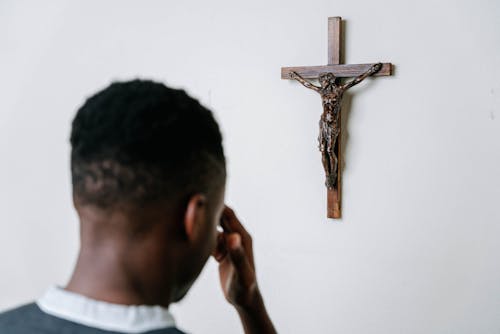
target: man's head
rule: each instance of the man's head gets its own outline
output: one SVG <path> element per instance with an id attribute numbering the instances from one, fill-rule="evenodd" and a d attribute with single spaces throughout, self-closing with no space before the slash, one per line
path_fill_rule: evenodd
<path id="1" fill-rule="evenodd" d="M 224 189 L 226 174 L 221 135 L 218 126 L 211 113 L 183 91 L 169 88 L 162 84 L 149 81 L 135 81 L 114 83 L 88 99 L 78 111 L 72 123 L 71 142 L 71 166 L 74 202 L 81 221 L 82 251 L 90 253 L 106 248 L 118 262 L 117 270 L 127 273 L 139 284 L 161 281 L 171 285 L 170 289 L 166 289 L 164 299 L 174 300 L 182 297 L 199 273 L 215 245 L 216 228 L 223 206 Z"/>

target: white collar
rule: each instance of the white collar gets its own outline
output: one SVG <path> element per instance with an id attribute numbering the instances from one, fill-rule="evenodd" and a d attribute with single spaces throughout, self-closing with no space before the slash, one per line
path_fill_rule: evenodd
<path id="1" fill-rule="evenodd" d="M 36 302 L 42 311 L 48 314 L 87 326 L 104 330 L 121 332 L 126 333 L 137 333 L 176 326 L 174 319 L 167 308 L 159 306 L 133 305 L 127 305 L 113 304 L 101 301 L 91 299 L 79 294 L 67 291 L 58 287 L 54 286 L 49 288 L 43 296 Z"/>

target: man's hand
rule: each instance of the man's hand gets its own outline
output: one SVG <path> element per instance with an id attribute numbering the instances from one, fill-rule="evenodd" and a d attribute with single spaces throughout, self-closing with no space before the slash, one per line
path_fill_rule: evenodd
<path id="1" fill-rule="evenodd" d="M 221 217 L 221 225 L 224 231 L 219 233 L 216 251 L 213 255 L 215 259 L 219 262 L 219 270 L 221 285 L 225 296 L 228 301 L 236 307 L 246 308 L 251 307 L 253 302 L 259 293 L 257 285 L 253 255 L 252 241 L 251 237 L 239 221 L 232 209 L 226 206 Z"/>
<path id="2" fill-rule="evenodd" d="M 219 272 L 221 285 L 225 296 L 229 303 L 235 306 L 242 321 L 246 334 L 254 333 L 267 334 L 276 332 L 265 308 L 264 303 L 257 284 L 253 254 L 252 238 L 243 226 L 236 216 L 233 210 L 226 206 L 221 217 L 221 225 L 224 231 L 219 233 L 216 250 L 212 254 L 219 264 Z"/>

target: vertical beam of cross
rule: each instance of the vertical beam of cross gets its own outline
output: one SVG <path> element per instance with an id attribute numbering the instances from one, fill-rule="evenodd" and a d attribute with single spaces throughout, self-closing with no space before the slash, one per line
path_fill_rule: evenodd
<path id="1" fill-rule="evenodd" d="M 328 20 L 328 65 L 337 65 L 341 63 L 341 17 L 329 17 Z"/>
<path id="2" fill-rule="evenodd" d="M 343 160 L 341 152 L 342 128 L 340 125 L 340 130 L 335 149 L 334 147 L 335 153 L 338 159 L 337 180 L 335 188 L 327 188 L 327 218 L 341 218 L 341 190 L 342 160 Z M 328 65 L 339 65 L 341 61 L 341 17 L 328 17 Z M 341 113 L 339 116 L 339 124 L 342 124 Z"/>

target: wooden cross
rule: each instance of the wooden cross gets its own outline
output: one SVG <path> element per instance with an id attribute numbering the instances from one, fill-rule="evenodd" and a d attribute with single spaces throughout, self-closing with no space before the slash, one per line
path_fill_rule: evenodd
<path id="1" fill-rule="evenodd" d="M 323 73 L 333 73 L 337 78 L 348 77 L 357 77 L 368 71 L 374 64 L 341 64 L 341 17 L 328 17 L 328 64 L 324 66 L 283 67 L 281 70 L 281 79 L 293 79 L 292 74 L 296 73 L 305 79 L 317 79 Z M 342 136 L 340 132 L 337 138 L 334 150 L 337 160 L 337 176 L 335 186 L 331 188 L 327 188 L 327 218 L 341 218 L 341 171 L 342 163 L 341 140 Z M 378 76 L 387 76 L 391 75 L 392 67 L 391 63 L 384 63 L 378 72 L 373 75 Z M 342 113 L 339 113 L 339 122 Z M 339 131 L 341 129 L 339 124 Z"/>

